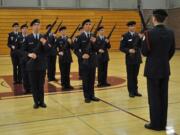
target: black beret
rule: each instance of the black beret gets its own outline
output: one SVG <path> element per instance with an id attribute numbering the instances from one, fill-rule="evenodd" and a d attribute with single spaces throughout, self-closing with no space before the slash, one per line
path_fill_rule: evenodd
<path id="1" fill-rule="evenodd" d="M 159 15 L 165 17 L 169 16 L 168 15 L 168 12 L 167 14 L 166 10 L 161 9 L 157 9 L 153 11 L 153 15 Z"/>
<path id="2" fill-rule="evenodd" d="M 101 27 L 98 27 L 97 31 L 101 31 L 99 30 L 104 29 L 104 26 L 99 26 Z"/>
<path id="3" fill-rule="evenodd" d="M 46 30 L 47 29 L 53 25 L 49 24 L 46 26 Z"/>
<path id="4" fill-rule="evenodd" d="M 59 28 L 59 32 L 60 31 L 67 29 L 67 27 L 65 26 L 63 26 Z"/>
<path id="5" fill-rule="evenodd" d="M 91 23 L 91 20 L 89 19 L 87 19 L 82 22 L 82 26 L 83 26 L 87 23 Z"/>
<path id="6" fill-rule="evenodd" d="M 28 28 L 28 25 L 27 24 L 23 24 L 23 26 L 22 24 L 20 28 L 23 29 L 24 27 Z"/>
<path id="7" fill-rule="evenodd" d="M 17 26 L 19 26 L 19 24 L 20 23 L 16 22 L 12 24 L 12 27 Z"/>
<path id="8" fill-rule="evenodd" d="M 40 21 L 39 19 L 35 19 L 31 22 L 30 26 L 32 26 L 36 23 L 38 23 L 39 25 Z"/>
<path id="9" fill-rule="evenodd" d="M 129 21 L 127 24 L 127 26 L 131 26 L 136 25 L 136 21 Z"/>
<path id="10" fill-rule="evenodd" d="M 83 27 L 81 25 L 78 29 L 79 31 L 83 29 Z"/>

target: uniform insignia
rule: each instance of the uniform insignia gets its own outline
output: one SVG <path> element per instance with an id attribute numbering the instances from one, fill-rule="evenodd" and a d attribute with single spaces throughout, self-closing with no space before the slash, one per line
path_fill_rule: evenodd
<path id="1" fill-rule="evenodd" d="M 130 42 L 133 40 L 131 39 L 127 40 Z"/>

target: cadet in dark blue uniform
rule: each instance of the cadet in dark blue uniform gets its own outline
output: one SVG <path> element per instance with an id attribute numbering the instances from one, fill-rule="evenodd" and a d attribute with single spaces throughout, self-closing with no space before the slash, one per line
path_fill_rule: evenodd
<path id="1" fill-rule="evenodd" d="M 104 87 L 109 86 L 111 85 L 107 82 L 107 77 L 108 65 L 109 57 L 108 48 L 109 50 L 111 46 L 109 41 L 104 35 L 104 27 L 102 26 L 98 28 L 98 32 L 99 34 L 96 39 L 97 56 L 98 72 L 98 85 L 96 86 L 100 87 Z"/>
<path id="2" fill-rule="evenodd" d="M 143 55 L 147 57 L 146 60 L 144 75 L 147 77 L 147 81 L 148 97 L 150 113 L 150 122 L 149 124 L 145 124 L 145 128 L 151 129 L 154 130 L 165 130 L 166 128 L 167 120 L 168 98 L 168 84 L 170 73 L 170 66 L 169 62 L 172 57 L 173 57 L 175 50 L 175 41 L 174 32 L 165 26 L 163 23 L 168 15 L 166 11 L 159 9 L 161 10 L 157 10 L 153 11 L 153 15 L 152 20 L 154 27 L 153 29 L 145 32 L 145 37 L 144 35 L 143 40 L 142 51 Z"/>
<path id="3" fill-rule="evenodd" d="M 19 28 L 19 24 L 17 22 L 12 25 L 13 29 L 13 32 L 9 33 L 8 40 L 8 46 L 10 49 L 10 54 L 12 62 L 13 68 L 13 80 L 14 82 L 12 83 L 17 84 L 21 84 L 22 82 L 22 78 L 20 64 L 20 60 L 18 56 L 18 48 L 19 50 L 18 42 L 17 42 L 20 35 L 19 31 L 18 33 Z"/>
<path id="4" fill-rule="evenodd" d="M 70 71 L 72 60 L 71 50 L 72 48 L 72 42 L 70 38 L 66 35 L 66 29 L 68 29 L 64 26 L 62 26 L 62 28 L 61 26 L 59 30 L 61 34 L 61 35 L 58 39 L 57 37 L 56 45 L 58 50 L 59 60 L 59 65 L 61 76 L 61 80 L 62 90 L 70 90 L 74 88 L 70 85 Z"/>
<path id="5" fill-rule="evenodd" d="M 21 27 L 21 33 L 18 39 L 18 45 L 20 48 L 19 52 L 19 56 L 21 68 L 22 74 L 23 86 L 26 93 L 26 94 L 30 93 L 31 89 L 29 80 L 28 73 L 26 68 L 26 64 L 27 60 L 26 53 L 24 49 L 26 48 L 26 42 L 28 34 L 27 31 L 28 33 L 28 26 L 27 24 L 23 24 Z"/>
<path id="6" fill-rule="evenodd" d="M 140 47 L 141 49 L 141 44 L 140 39 L 138 33 L 135 32 L 135 27 L 136 23 L 135 21 L 131 21 L 127 23 L 128 29 L 129 27 L 129 32 L 125 33 L 122 37 L 120 48 L 120 50 L 126 54 L 126 64 L 127 78 L 127 82 L 129 94 L 130 97 L 141 96 L 143 96 L 139 93 L 138 92 L 138 75 L 141 62 L 142 64 L 141 54 Z"/>
<path id="7" fill-rule="evenodd" d="M 31 22 L 32 29 L 32 33 L 29 35 L 28 36 L 26 42 L 26 49 L 25 47 L 26 53 L 27 59 L 28 59 L 26 63 L 26 68 L 28 72 L 30 83 L 34 101 L 34 109 L 36 109 L 40 106 L 41 107 L 46 108 L 46 105 L 44 101 L 44 92 L 45 74 L 47 66 L 47 52 L 50 50 L 51 46 L 43 37 L 39 32 L 40 28 L 40 20 L 38 19 L 36 19 Z"/>
<path id="8" fill-rule="evenodd" d="M 92 36 L 92 33 L 90 33 L 91 27 L 91 20 L 87 19 L 85 20 L 84 20 L 82 24 L 84 31 L 79 37 L 77 41 L 77 49 L 81 49 L 82 53 L 82 60 L 83 58 L 82 65 L 82 73 L 83 89 L 85 101 L 86 103 L 90 103 L 92 101 L 98 101 L 100 100 L 96 97 L 95 96 L 94 89 L 95 77 L 96 59 L 96 45 L 95 47 L 96 38 Z"/>
<path id="9" fill-rule="evenodd" d="M 74 38 L 74 42 L 73 49 L 74 47 L 74 52 L 76 55 L 78 59 L 78 69 L 79 73 L 78 71 L 79 75 L 79 78 L 81 81 L 82 77 L 82 65 L 81 67 L 82 59 L 82 53 L 81 49 L 78 49 L 76 45 L 77 43 L 77 41 L 79 37 L 84 31 L 82 26 L 80 26 L 78 30 L 79 30 L 79 35 Z"/>
<path id="10" fill-rule="evenodd" d="M 56 60 L 57 50 L 55 42 L 56 42 L 56 38 L 54 34 L 53 33 L 49 33 L 48 37 L 48 41 L 51 45 L 52 46 L 51 49 L 48 54 L 48 60 L 47 58 L 48 63 L 47 61 L 48 67 L 47 73 L 48 77 L 48 81 L 56 81 L 55 75 L 56 71 Z M 46 26 L 47 31 L 51 26 L 51 24 L 50 24 Z"/>

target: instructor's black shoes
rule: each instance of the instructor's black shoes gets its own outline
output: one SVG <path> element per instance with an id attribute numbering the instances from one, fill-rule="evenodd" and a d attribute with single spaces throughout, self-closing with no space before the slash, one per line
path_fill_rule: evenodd
<path id="1" fill-rule="evenodd" d="M 85 101 L 85 103 L 90 103 L 92 101 L 90 99 L 86 98 Z"/>
<path id="2" fill-rule="evenodd" d="M 40 103 L 39 106 L 43 108 L 47 108 L 47 105 L 44 103 Z"/>
<path id="3" fill-rule="evenodd" d="M 134 94 L 130 93 L 129 92 L 129 97 L 132 98 L 136 97 L 135 96 Z"/>
<path id="4" fill-rule="evenodd" d="M 160 128 L 156 128 L 154 127 L 149 123 L 147 124 L 146 124 L 143 126 L 147 129 L 158 131 L 166 130 L 166 128 L 164 127 Z"/>
<path id="5" fill-rule="evenodd" d="M 92 97 L 91 100 L 97 102 L 101 101 L 100 100 L 100 99 L 96 97 Z"/>
<path id="6" fill-rule="evenodd" d="M 133 95 L 140 97 L 143 95 L 139 93 L 137 93 Z"/>
<path id="7" fill-rule="evenodd" d="M 34 104 L 33 107 L 34 109 L 38 109 L 39 107 L 39 105 L 38 104 Z"/>

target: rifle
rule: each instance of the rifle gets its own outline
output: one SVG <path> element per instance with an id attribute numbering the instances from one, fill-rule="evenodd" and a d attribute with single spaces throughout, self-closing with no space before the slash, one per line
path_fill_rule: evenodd
<path id="1" fill-rule="evenodd" d="M 95 26 L 95 24 L 94 24 L 91 29 L 90 32 L 92 32 Z"/>
<path id="2" fill-rule="evenodd" d="M 141 7 L 141 0 L 137 0 L 138 10 L 141 21 L 143 28 L 141 31 L 142 31 L 142 32 L 147 30 L 147 27 L 143 14 Z"/>
<path id="3" fill-rule="evenodd" d="M 100 26 L 102 22 L 103 18 L 103 15 L 100 19 L 100 20 L 97 26 L 96 27 L 95 32 L 94 30 L 93 36 L 96 37 L 98 30 L 98 29 Z"/>
<path id="4" fill-rule="evenodd" d="M 80 25 L 81 24 L 79 24 L 74 31 L 70 37 L 71 40 L 77 31 Z"/>
<path id="5" fill-rule="evenodd" d="M 57 23 L 58 18 L 58 16 L 52 24 L 50 28 L 49 28 L 44 36 L 46 38 L 47 38 L 49 34 L 52 30 L 56 23 Z"/>
<path id="6" fill-rule="evenodd" d="M 107 39 L 110 39 L 112 34 L 116 27 L 116 24 L 115 24 L 107 37 Z"/>
<path id="7" fill-rule="evenodd" d="M 61 21 L 54 33 L 54 34 L 58 34 L 57 33 L 63 22 L 64 21 Z"/>

